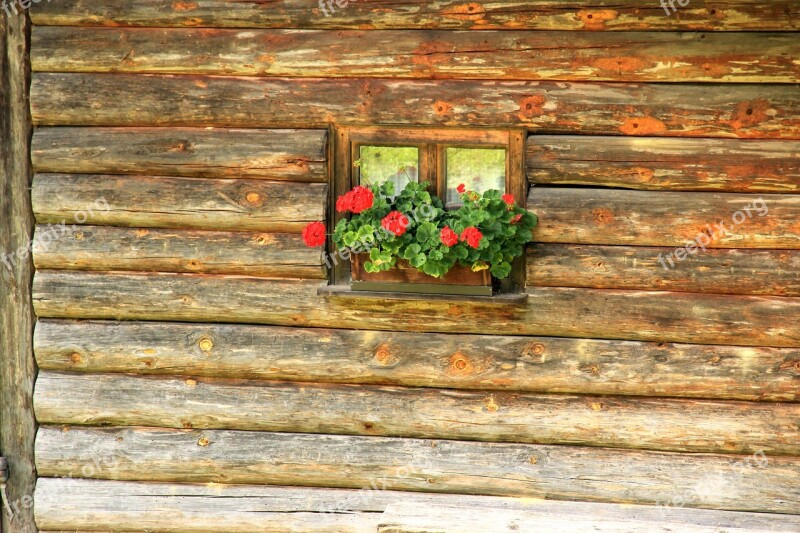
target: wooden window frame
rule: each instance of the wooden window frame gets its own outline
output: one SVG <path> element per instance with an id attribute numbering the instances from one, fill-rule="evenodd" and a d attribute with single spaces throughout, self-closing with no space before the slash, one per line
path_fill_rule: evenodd
<path id="1" fill-rule="evenodd" d="M 485 148 L 506 150 L 506 192 L 514 195 L 519 206 L 526 207 L 528 184 L 525 166 L 525 152 L 528 130 L 516 128 L 480 129 L 359 126 L 332 126 L 331 169 L 331 194 L 329 206 L 329 223 L 331 228 L 348 215 L 335 212 L 335 202 L 337 198 L 359 184 L 360 170 L 353 164 L 360 157 L 360 146 L 418 147 L 419 153 L 418 180 L 431 182 L 430 192 L 444 200 L 446 196 L 446 148 Z M 525 254 L 514 262 L 511 276 L 503 282 L 501 292 L 505 294 L 521 291 L 525 289 Z M 331 285 L 348 285 L 350 281 L 350 261 L 340 261 L 332 265 Z M 334 249 L 330 240 L 330 250 Z"/>

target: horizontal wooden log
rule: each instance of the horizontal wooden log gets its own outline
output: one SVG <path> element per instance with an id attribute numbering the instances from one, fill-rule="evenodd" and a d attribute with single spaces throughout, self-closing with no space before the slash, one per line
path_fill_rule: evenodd
<path id="1" fill-rule="evenodd" d="M 639 505 L 629 509 L 629 514 L 621 515 L 612 504 L 577 504 L 575 508 L 552 509 L 547 512 L 536 508 L 496 507 L 463 503 L 455 497 L 450 501 L 428 504 L 402 500 L 390 503 L 385 513 L 381 516 L 377 531 L 381 533 L 472 533 L 478 531 L 512 532 L 523 531 L 558 531 L 562 533 L 639 533 L 643 531 L 658 533 L 672 533 L 676 531 L 691 531 L 695 533 L 718 533 L 722 531 L 733 533 L 763 533 L 767 531 L 791 532 L 800 524 L 794 516 L 702 510 L 702 515 L 685 515 L 659 508 L 650 508 Z"/>
<path id="2" fill-rule="evenodd" d="M 287 487 L 218 485 L 213 486 L 74 479 L 40 478 L 37 484 L 35 512 L 39 527 L 70 529 L 107 527 L 119 531 L 138 531 L 146 529 L 179 533 L 195 533 L 213 528 L 236 533 L 303 531 L 318 533 L 374 533 L 379 524 L 385 524 L 395 515 L 391 510 L 404 505 L 447 510 L 456 507 L 504 512 L 522 512 L 543 522 L 561 516 L 591 517 L 597 522 L 614 520 L 651 531 L 678 531 L 684 528 L 702 532 L 705 526 L 738 533 L 758 531 L 792 532 L 800 522 L 796 515 L 761 514 L 686 508 L 634 506 L 613 504 L 459 495 L 431 494 L 370 489 L 360 490 Z M 624 529 L 614 531 L 640 531 L 644 529 Z M 340 512 L 324 512 L 329 509 Z"/>
<path id="3" fill-rule="evenodd" d="M 70 530 L 108 528 L 117 531 L 140 531 L 145 529 L 178 533 L 196 533 L 213 529 L 235 533 L 284 533 L 288 530 L 315 533 L 375 533 L 378 524 L 386 522 L 391 507 L 406 504 L 444 509 L 455 506 L 527 513 L 543 520 L 557 516 L 574 516 L 593 517 L 597 520 L 618 520 L 651 531 L 650 527 L 671 526 L 674 532 L 684 528 L 713 526 L 737 533 L 748 533 L 756 528 L 777 532 L 794 532 L 800 520 L 796 515 L 761 514 L 686 508 L 637 506 L 582 502 L 406 492 L 373 489 L 361 490 L 270 486 L 200 485 L 50 478 L 42 477 L 37 483 L 35 508 L 37 523 L 42 528 Z"/>
<path id="4" fill-rule="evenodd" d="M 271 383 L 195 378 L 145 377 L 105 374 L 79 374 L 42 372 L 37 379 L 34 403 L 38 423 L 55 425 L 144 426 L 172 428 L 223 429 L 357 435 L 370 435 L 482 441 L 580 445 L 630 449 L 751 454 L 761 451 L 769 455 L 800 455 L 800 404 L 588 396 L 538 395 L 501 392 L 490 393 L 433 389 L 275 382 Z"/>
<path id="5" fill-rule="evenodd" d="M 51 226 L 39 225 L 36 230 L 33 247 L 34 263 L 38 269 L 52 269 L 110 271 L 185 272 L 311 279 L 325 279 L 321 249 L 307 247 L 298 234 L 258 233 L 120 228 L 109 226 L 82 226 L 62 236 L 61 231 Z"/>
<path id="6" fill-rule="evenodd" d="M 327 185 L 312 183 L 305 184 L 255 180 L 99 175 L 65 174 L 36 174 L 33 181 L 32 202 L 37 222 L 59 224 L 66 221 L 67 227 L 61 226 L 57 231 L 69 230 L 73 224 L 110 225 L 146 228 L 150 227 L 273 232 L 300 232 L 308 222 L 320 220 L 324 217 Z"/>
<path id="7" fill-rule="evenodd" d="M 393 2 L 349 2 L 342 8 L 337 4 L 329 5 L 324 10 L 316 5 L 287 0 L 270 4 L 268 9 L 256 0 L 231 2 L 214 0 L 175 4 L 161 0 L 107 0 L 101 4 L 87 3 L 35 4 L 30 11 L 33 22 L 38 25 L 84 26 L 88 25 L 121 26 L 271 28 L 392 29 L 466 29 L 609 30 L 712 30 L 717 31 L 748 30 L 789 31 L 800 29 L 800 8 L 791 0 L 756 1 L 748 0 L 716 0 L 709 7 L 702 2 L 678 8 L 675 15 L 656 4 L 650 5 L 633 0 L 577 0 L 565 5 L 562 0 L 539 0 L 534 3 L 522 0 L 504 0 L 480 3 L 464 3 L 460 0 Z"/>
<path id="8" fill-rule="evenodd" d="M 35 170 L 39 172 L 71 173 L 148 174 L 171 176 L 224 178 L 261 178 L 280 180 L 327 182 L 325 155 L 327 132 L 318 130 L 263 130 L 131 128 L 38 128 L 34 135 L 31 154 Z"/>
<path id="9" fill-rule="evenodd" d="M 775 193 L 795 193 L 800 191 L 800 143 L 787 141 L 764 141 L 713 139 L 636 138 L 573 136 L 530 136 L 527 145 L 527 168 L 530 183 L 540 185 L 578 185 L 651 190 L 664 190 Z"/>
<path id="10" fill-rule="evenodd" d="M 765 92 L 763 85 L 739 85 L 714 88 L 701 84 L 618 84 L 452 80 L 422 81 L 385 79 L 281 79 L 113 74 L 77 74 L 39 73 L 32 76 L 31 101 L 33 120 L 40 125 L 272 127 L 324 128 L 331 122 L 355 125 L 472 126 L 504 127 L 525 126 L 539 133 L 607 134 L 645 136 L 722 137 L 800 139 L 800 101 L 797 97 L 799 85 L 776 85 Z"/>
<path id="11" fill-rule="evenodd" d="M 529 246 L 527 264 L 527 282 L 529 286 L 601 288 L 605 289 L 662 290 L 725 294 L 769 295 L 800 297 L 800 250 L 788 250 L 709 249 L 672 268 L 666 260 L 666 269 L 659 258 L 663 259 L 673 253 L 674 249 L 631 246 L 610 246 L 538 244 Z"/>
<path id="12" fill-rule="evenodd" d="M 528 303 L 520 305 L 487 302 L 446 300 L 408 295 L 379 299 L 317 296 L 318 281 L 278 280 L 186 274 L 109 274 L 82 272 L 39 271 L 34 279 L 33 298 L 37 315 L 41 318 L 119 319 L 203 322 L 233 322 L 277 325 L 453 333 L 511 334 L 712 344 L 783 347 L 800 347 L 800 331 L 792 326 L 800 319 L 800 299 L 758 296 L 733 296 L 681 293 L 548 288 L 529 289 Z"/>
<path id="13" fill-rule="evenodd" d="M 37 365 L 44 370 L 101 373 L 177 374 L 210 377 L 436 387 L 440 388 L 621 395 L 633 395 L 782 401 L 800 400 L 800 351 L 790 349 L 754 348 L 536 337 L 458 335 L 236 325 L 114 322 L 80 322 L 40 319 L 33 335 Z"/>
<path id="14" fill-rule="evenodd" d="M 669 453 L 563 446 L 414 439 L 211 430 L 172 430 L 148 428 L 119 428 L 111 429 L 41 426 L 36 439 L 36 465 L 39 476 L 74 476 L 101 479 L 204 483 L 263 484 L 352 488 L 368 487 L 377 482 L 383 489 L 580 500 L 652 504 L 683 496 L 687 507 L 799 514 L 800 488 L 795 482 L 800 474 L 800 458 L 759 456 L 760 462 L 749 456 Z"/>
<path id="15" fill-rule="evenodd" d="M 530 192 L 528 207 L 538 215 L 540 222 L 533 234 L 536 242 L 557 243 L 682 247 L 694 243 L 689 251 L 674 252 L 664 261 L 668 268 L 682 268 L 686 258 L 704 253 L 700 244 L 707 248 L 771 248 L 800 249 L 800 195 L 753 195 L 730 193 L 711 193 L 695 194 L 680 192 L 627 191 L 577 188 L 533 187 Z"/>
<path id="16" fill-rule="evenodd" d="M 793 59 L 800 54 L 800 41 L 792 34 L 776 33 L 571 32 L 504 31 L 500 32 L 440 32 L 424 30 L 387 30 L 383 31 L 267 30 L 57 27 L 33 27 L 31 66 L 36 72 L 118 72 L 148 74 L 186 74 L 306 77 L 360 77 L 551 80 L 573 81 L 795 83 L 800 81 L 800 66 Z"/>

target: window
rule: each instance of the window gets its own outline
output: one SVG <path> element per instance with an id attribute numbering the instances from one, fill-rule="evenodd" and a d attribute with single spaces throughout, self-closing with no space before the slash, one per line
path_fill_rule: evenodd
<path id="1" fill-rule="evenodd" d="M 344 216 L 333 209 L 335 199 L 357 185 L 371 185 L 392 181 L 399 192 L 409 182 L 429 182 L 429 191 L 442 199 L 447 209 L 455 209 L 461 205 L 456 188 L 463 183 L 468 189 L 483 192 L 492 188 L 514 194 L 520 206 L 526 205 L 527 183 L 524 167 L 526 130 L 506 129 L 498 130 L 472 129 L 364 127 L 334 127 L 333 158 L 333 184 L 331 192 L 331 228 Z M 514 266 L 513 273 L 503 286 L 503 293 L 524 287 L 524 256 Z M 339 263 L 333 267 L 333 285 L 348 284 L 350 265 Z"/>

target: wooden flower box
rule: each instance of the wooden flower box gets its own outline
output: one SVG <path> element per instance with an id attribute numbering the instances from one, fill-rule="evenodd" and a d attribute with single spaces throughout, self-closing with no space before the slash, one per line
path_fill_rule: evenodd
<path id="1" fill-rule="evenodd" d="M 362 265 L 369 260 L 368 254 L 356 254 L 351 257 L 351 290 L 356 291 L 389 292 L 430 294 L 493 296 L 492 278 L 488 270 L 473 272 L 470 268 L 457 264 L 452 268 L 441 278 L 435 278 L 424 273 L 411 266 L 407 261 L 398 259 L 397 264 L 390 270 L 377 273 L 367 273 Z"/>

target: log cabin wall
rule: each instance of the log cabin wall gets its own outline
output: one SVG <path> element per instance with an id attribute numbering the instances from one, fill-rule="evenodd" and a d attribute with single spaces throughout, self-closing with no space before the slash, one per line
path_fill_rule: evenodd
<path id="1" fill-rule="evenodd" d="M 31 9 L 33 207 L 38 225 L 34 250 L 35 355 L 40 371 L 36 386 L 36 517 L 40 530 L 135 529 L 197 531 L 212 525 L 230 531 L 376 531 L 382 511 L 399 498 L 414 508 L 438 502 L 434 493 L 486 495 L 650 504 L 681 502 L 687 507 L 800 515 L 800 132 L 800 3 L 792 1 L 695 0 L 668 16 L 657 2 L 619 1 L 378 2 L 351 3 L 328 17 L 312 2 L 110 0 L 42 3 Z M 320 251 L 305 249 L 298 233 L 307 222 L 324 218 L 328 203 L 330 124 L 528 128 L 529 206 L 541 219 L 527 262 L 528 303 L 521 305 L 414 298 L 381 299 L 318 296 L 326 275 Z M 702 234 L 709 247 L 665 269 L 660 261 Z M 755 454 L 768 458 L 768 465 L 729 472 Z M 751 209 L 740 225 L 731 220 L 748 205 Z M 721 222 L 730 232 L 718 235 L 708 228 Z"/>

